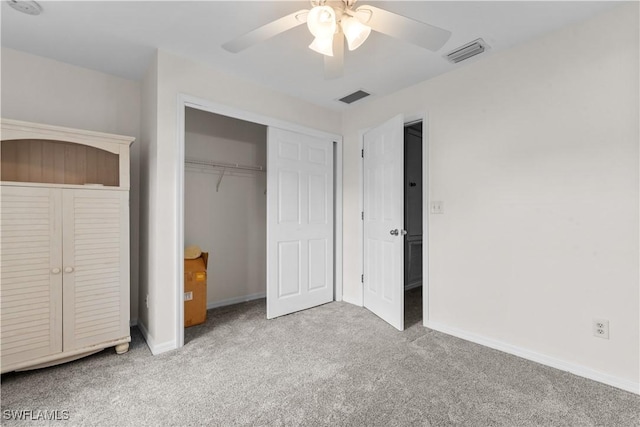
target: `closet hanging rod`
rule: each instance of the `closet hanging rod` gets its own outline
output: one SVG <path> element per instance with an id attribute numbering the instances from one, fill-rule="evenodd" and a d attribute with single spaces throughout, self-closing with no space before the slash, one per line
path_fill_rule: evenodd
<path id="1" fill-rule="evenodd" d="M 231 169 L 235 169 L 255 171 L 266 171 L 266 168 L 262 166 L 252 165 L 246 165 L 234 163 L 219 162 L 189 158 L 185 158 L 185 164 L 189 165 L 204 166 L 217 167 Z"/>

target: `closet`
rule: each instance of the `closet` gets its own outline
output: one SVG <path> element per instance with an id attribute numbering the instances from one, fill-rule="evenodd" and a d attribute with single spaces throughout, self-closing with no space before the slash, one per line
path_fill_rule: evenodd
<path id="1" fill-rule="evenodd" d="M 423 198 L 422 157 L 422 122 L 405 126 L 404 133 L 404 142 L 405 170 L 404 181 L 405 195 L 404 199 L 405 209 L 405 228 L 407 232 L 404 243 L 405 275 L 405 290 L 413 289 L 422 285 L 422 277 L 423 273 L 422 262 L 423 227 L 423 212 L 422 208 Z"/>
<path id="2" fill-rule="evenodd" d="M 134 138 L 3 119 L 1 123 L 2 138 L 1 145 L 0 230 L 2 234 L 1 250 L 1 372 L 42 367 L 75 359 L 115 346 L 117 354 L 127 352 L 130 340 L 129 319 L 129 148 Z"/>
<path id="3" fill-rule="evenodd" d="M 185 159 L 184 240 L 185 246 L 196 245 L 209 254 L 207 277 L 207 308 L 211 308 L 266 297 L 266 169 L 267 127 L 253 123 L 187 107 L 185 114 Z"/>

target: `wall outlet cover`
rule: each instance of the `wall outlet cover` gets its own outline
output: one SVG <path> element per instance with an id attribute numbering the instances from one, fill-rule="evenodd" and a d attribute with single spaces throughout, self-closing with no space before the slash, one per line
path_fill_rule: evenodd
<path id="1" fill-rule="evenodd" d="M 443 214 L 444 212 L 444 202 L 442 201 L 431 201 L 430 204 L 430 213 L 433 214 Z"/>
<path id="2" fill-rule="evenodd" d="M 605 319 L 593 319 L 593 336 L 605 339 L 609 339 L 609 321 Z"/>

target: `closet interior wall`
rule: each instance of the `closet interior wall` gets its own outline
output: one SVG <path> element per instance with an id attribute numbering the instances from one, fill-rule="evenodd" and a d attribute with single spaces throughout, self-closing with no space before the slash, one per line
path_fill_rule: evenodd
<path id="1" fill-rule="evenodd" d="M 266 149 L 267 127 L 252 123 L 187 107 L 185 114 L 185 246 L 198 245 L 204 252 L 209 252 L 207 288 L 207 304 L 208 308 L 264 297 L 266 289 L 266 172 Z M 239 167 L 224 167 L 225 163 Z"/>
<path id="2" fill-rule="evenodd" d="M 407 125 L 404 130 L 405 156 L 405 175 L 404 179 L 405 189 L 404 199 L 405 203 L 405 231 L 406 229 L 404 254 L 405 262 L 405 290 L 422 286 L 423 278 L 423 199 L 422 158 L 422 122 L 411 125 Z"/>

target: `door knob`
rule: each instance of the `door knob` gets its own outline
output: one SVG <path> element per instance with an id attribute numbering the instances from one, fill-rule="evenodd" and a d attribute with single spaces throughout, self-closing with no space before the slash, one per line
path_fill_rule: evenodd
<path id="1" fill-rule="evenodd" d="M 394 229 L 390 231 L 390 234 L 396 236 L 400 235 L 399 234 L 399 230 L 398 229 Z"/>
<path id="2" fill-rule="evenodd" d="M 65 270 L 64 268 L 65 273 L 70 273 L 74 271 L 74 268 L 72 267 L 65 267 Z"/>
<path id="3" fill-rule="evenodd" d="M 60 268 L 53 268 L 52 270 L 51 268 L 51 273 L 54 274 L 59 274 L 61 272 Z"/>

